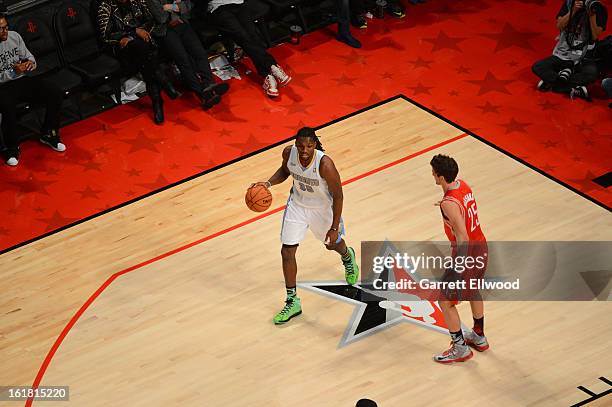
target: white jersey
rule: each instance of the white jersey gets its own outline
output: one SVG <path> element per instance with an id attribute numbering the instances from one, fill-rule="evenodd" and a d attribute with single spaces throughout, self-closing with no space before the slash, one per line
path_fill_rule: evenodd
<path id="1" fill-rule="evenodd" d="M 308 208 L 314 208 L 331 207 L 333 200 L 326 181 L 320 174 L 320 165 L 321 159 L 326 155 L 322 151 L 316 150 L 312 161 L 309 166 L 305 167 L 300 164 L 298 151 L 296 146 L 292 146 L 287 166 L 293 178 L 293 185 L 289 199 L 289 202 L 293 202 L 301 206 Z"/>

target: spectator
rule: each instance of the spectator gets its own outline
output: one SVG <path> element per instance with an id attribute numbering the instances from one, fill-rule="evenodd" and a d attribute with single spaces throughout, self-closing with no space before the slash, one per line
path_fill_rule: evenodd
<path id="1" fill-rule="evenodd" d="M 351 20 L 351 24 L 356 27 L 362 29 L 367 28 L 368 24 L 367 20 L 365 16 L 367 10 L 373 10 L 377 7 L 375 0 L 350 0 Z M 387 3 L 385 9 L 392 16 L 400 19 L 406 17 L 405 11 L 399 0 L 386 0 Z"/>
<path id="2" fill-rule="evenodd" d="M 279 92 L 278 87 L 287 85 L 291 81 L 291 77 L 280 67 L 274 57 L 269 53 L 261 42 L 259 34 L 250 14 L 248 7 L 244 4 L 244 0 L 209 0 L 208 5 L 208 12 L 211 13 L 212 22 L 222 33 L 227 35 L 243 49 L 253 62 L 258 73 L 264 78 L 263 87 L 266 94 L 271 97 L 275 97 L 279 96 Z"/>
<path id="3" fill-rule="evenodd" d="M 354 48 L 361 48 L 361 43 L 357 39 L 353 37 L 350 31 L 351 11 L 349 0 L 336 0 L 337 8 L 338 29 L 337 40 L 346 44 Z"/>
<path id="4" fill-rule="evenodd" d="M 368 24 L 365 16 L 366 10 L 365 0 L 350 0 L 350 4 L 351 24 L 357 28 L 362 29 L 366 29 Z"/>
<path id="5" fill-rule="evenodd" d="M 399 19 L 404 18 L 406 15 L 404 7 L 401 5 L 400 0 L 387 0 L 387 9 L 388 13 L 395 17 Z M 411 4 L 423 3 L 426 1 L 424 0 L 411 0 Z"/>
<path id="6" fill-rule="evenodd" d="M 557 28 L 561 31 L 552 56 L 533 64 L 532 70 L 541 79 L 537 86 L 540 91 L 552 90 L 561 93 L 570 93 L 574 97 L 589 98 L 586 86 L 597 79 L 597 68 L 595 64 L 584 60 L 584 56 L 590 44 L 596 40 L 606 28 L 607 20 L 607 10 L 599 0 L 564 0 L 557 17 Z"/>
<path id="7" fill-rule="evenodd" d="M 190 0 L 148 0 L 151 11 L 156 20 L 161 26 L 159 32 L 159 41 L 178 67 L 185 85 L 199 97 L 203 110 L 208 109 L 220 101 L 222 95 L 229 89 L 229 85 L 225 83 L 216 84 L 209 65 L 207 52 L 189 22 L 191 16 L 192 4 Z"/>
<path id="8" fill-rule="evenodd" d="M 104 43 L 110 46 L 123 65 L 130 70 L 140 72 L 147 86 L 147 91 L 152 101 L 154 114 L 154 122 L 159 125 L 164 121 L 163 102 L 161 95 L 162 88 L 171 99 L 176 99 L 179 95 L 160 67 L 155 42 L 153 35 L 161 29 L 155 22 L 145 0 L 102 0 L 99 6 L 97 16 L 98 29 Z"/>
<path id="9" fill-rule="evenodd" d="M 59 152 L 66 149 L 59 136 L 59 128 L 61 108 L 63 97 L 63 91 L 53 83 L 33 74 L 37 67 L 36 60 L 28 49 L 19 33 L 9 30 L 8 22 L 5 16 L 0 15 L 0 112 L 2 116 L 1 126 L 5 145 L 4 158 L 7 165 L 16 166 L 19 160 L 19 141 L 17 135 L 17 126 L 16 107 L 18 103 L 26 101 L 43 103 L 46 108 L 44 122 L 39 140 L 44 144 Z"/>

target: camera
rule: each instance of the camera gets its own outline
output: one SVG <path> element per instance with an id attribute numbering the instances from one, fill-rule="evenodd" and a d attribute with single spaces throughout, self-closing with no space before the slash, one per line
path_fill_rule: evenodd
<path id="1" fill-rule="evenodd" d="M 594 7 L 600 7 L 602 6 L 600 0 L 585 0 L 584 5 L 585 5 L 585 9 L 590 13 L 592 13 L 595 11 Z"/>

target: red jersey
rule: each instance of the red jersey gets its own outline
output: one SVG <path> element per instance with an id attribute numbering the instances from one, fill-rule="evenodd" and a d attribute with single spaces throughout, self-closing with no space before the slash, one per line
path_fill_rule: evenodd
<path id="1" fill-rule="evenodd" d="M 469 241 L 487 241 L 481 229 L 478 217 L 478 213 L 476 203 L 471 189 L 464 180 L 457 180 L 459 187 L 454 189 L 448 189 L 441 201 L 447 201 L 454 202 L 459 208 L 464 218 L 466 230 L 468 235 Z M 447 217 L 442 213 L 445 232 L 453 247 L 455 247 L 456 239 Z"/>

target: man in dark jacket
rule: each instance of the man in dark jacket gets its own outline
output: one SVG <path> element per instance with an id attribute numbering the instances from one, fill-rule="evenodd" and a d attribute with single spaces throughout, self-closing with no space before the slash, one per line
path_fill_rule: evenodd
<path id="1" fill-rule="evenodd" d="M 207 109 L 220 101 L 220 97 L 230 88 L 227 83 L 216 84 L 209 65 L 207 52 L 189 22 L 191 15 L 192 4 L 190 0 L 147 0 L 151 11 L 160 28 L 156 33 L 158 41 L 175 62 L 181 73 L 184 84 L 200 98 L 203 109 Z"/>
<path id="2" fill-rule="evenodd" d="M 160 68 L 154 36 L 156 30 L 163 29 L 156 24 L 145 0 L 102 0 L 99 6 L 97 16 L 98 28 L 102 41 L 111 47 L 124 66 L 131 70 L 140 71 L 147 85 L 147 90 L 153 102 L 154 120 L 156 124 L 160 124 L 164 121 L 163 102 L 161 95 L 162 87 L 171 99 L 175 99 L 179 95 Z"/>

